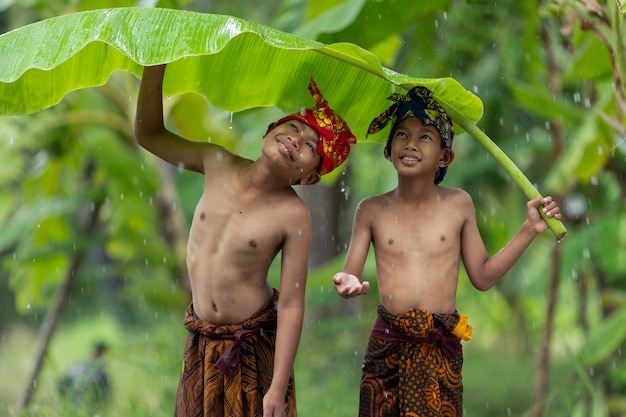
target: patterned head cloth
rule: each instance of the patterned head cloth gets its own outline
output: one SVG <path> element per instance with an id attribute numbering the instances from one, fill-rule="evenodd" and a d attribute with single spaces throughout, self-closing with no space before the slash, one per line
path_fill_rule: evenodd
<path id="1" fill-rule="evenodd" d="M 350 144 L 356 143 L 356 138 L 349 128 L 346 122 L 336 113 L 331 109 L 321 93 L 313 78 L 311 78 L 308 88 L 312 96 L 315 106 L 314 108 L 308 108 L 296 113 L 284 117 L 269 125 L 266 134 L 279 125 L 290 120 L 298 120 L 305 123 L 316 131 L 320 136 L 317 153 L 322 156 L 322 161 L 319 170 L 320 175 L 327 174 L 342 164 L 348 157 L 350 150 Z"/>
<path id="2" fill-rule="evenodd" d="M 394 132 L 398 125 L 405 119 L 409 117 L 417 117 L 421 120 L 423 124 L 435 126 L 439 132 L 444 146 L 451 149 L 454 135 L 454 131 L 452 123 L 447 114 L 434 98 L 432 91 L 424 87 L 418 86 L 410 90 L 406 95 L 396 94 L 391 95 L 388 99 L 395 102 L 389 108 L 385 110 L 372 121 L 368 129 L 367 135 L 378 132 L 384 128 L 394 118 L 395 118 L 389 134 L 389 138 L 387 144 L 389 146 Z M 439 169 L 434 183 L 438 184 L 442 181 L 447 171 L 447 166 Z"/>

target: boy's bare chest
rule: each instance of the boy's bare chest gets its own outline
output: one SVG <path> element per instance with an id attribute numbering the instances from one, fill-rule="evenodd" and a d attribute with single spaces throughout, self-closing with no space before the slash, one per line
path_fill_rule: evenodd
<path id="1" fill-rule="evenodd" d="M 430 210 L 392 210 L 378 217 L 372 224 L 372 230 L 374 243 L 378 250 L 384 250 L 390 253 L 397 253 L 409 256 L 420 254 L 426 256 L 447 250 L 459 242 L 460 236 L 461 224 L 458 219 L 453 218 L 446 213 L 434 209 Z"/>
<path id="2" fill-rule="evenodd" d="M 270 199 L 252 198 L 227 191 L 220 193 L 205 193 L 199 201 L 194 214 L 191 233 L 196 240 L 204 245 L 215 246 L 215 250 L 226 248 L 230 251 L 258 251 L 263 249 L 274 251 L 280 244 L 283 238 L 285 225 L 282 213 L 284 212 L 280 204 Z"/>

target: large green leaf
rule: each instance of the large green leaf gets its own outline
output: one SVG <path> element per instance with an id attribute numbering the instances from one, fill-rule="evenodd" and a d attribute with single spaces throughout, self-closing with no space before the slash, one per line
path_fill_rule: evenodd
<path id="1" fill-rule="evenodd" d="M 623 325 L 626 318 L 626 307 L 621 307 L 607 318 L 593 327 L 582 350 L 582 356 L 585 364 L 589 366 L 606 359 L 620 347 L 626 339 L 626 326 Z"/>
<path id="2" fill-rule="evenodd" d="M 518 183 L 530 198 L 540 195 L 511 160 L 475 125 L 482 116 L 483 106 L 479 98 L 464 88 L 453 78 L 417 78 L 395 72 L 383 66 L 375 55 L 351 43 L 336 43 L 327 45 L 233 17 L 168 9 L 136 8 L 130 7 L 98 10 L 71 14 L 31 24 L 0 36 L 0 115 L 28 114 L 55 105 L 68 91 L 104 84 L 115 70 L 124 70 L 140 76 L 141 66 L 168 63 L 163 92 L 169 95 L 192 91 L 202 94 L 215 106 L 233 112 L 256 107 L 275 106 L 289 114 L 311 104 L 311 99 L 306 88 L 310 77 L 314 77 L 329 102 L 346 120 L 359 140 L 365 140 L 367 128 L 372 118 L 389 105 L 387 98 L 391 93 L 419 85 L 429 88 L 455 122 L 459 132 L 465 129 L 480 142 Z M 549 225 L 558 238 L 562 238 L 566 231 L 558 221 L 550 218 Z M 386 131 L 373 136 L 371 140 L 384 140 Z"/>
<path id="3" fill-rule="evenodd" d="M 68 91 L 105 84 L 113 70 L 124 70 L 140 76 L 142 66 L 170 62 L 163 87 L 166 95 L 192 91 L 200 93 L 216 106 L 229 111 L 237 111 L 262 106 L 276 106 L 287 113 L 312 104 L 306 86 L 312 75 L 329 101 L 346 119 L 360 140 L 364 140 L 367 127 L 372 118 L 389 104 L 386 98 L 401 87 L 406 89 L 416 85 L 423 85 L 433 90 L 437 97 L 447 102 L 476 124 L 483 111 L 480 99 L 450 78 L 435 79 L 417 78 L 397 73 L 384 67 L 375 55 L 353 44 L 341 43 L 327 45 L 229 16 L 198 13 L 168 9 L 130 8 L 114 8 L 70 14 L 28 25 L 0 36 L 0 115 L 29 114 L 58 103 Z"/>

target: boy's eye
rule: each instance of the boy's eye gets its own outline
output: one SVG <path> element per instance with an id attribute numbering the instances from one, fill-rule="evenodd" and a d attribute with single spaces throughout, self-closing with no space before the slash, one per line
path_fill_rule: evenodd
<path id="1" fill-rule="evenodd" d="M 429 135 L 425 134 L 421 136 L 421 139 L 424 140 L 431 140 L 431 137 Z"/>
<path id="2" fill-rule="evenodd" d="M 306 146 L 312 151 L 315 152 L 316 149 L 315 148 L 314 144 L 310 142 L 306 142 Z"/>

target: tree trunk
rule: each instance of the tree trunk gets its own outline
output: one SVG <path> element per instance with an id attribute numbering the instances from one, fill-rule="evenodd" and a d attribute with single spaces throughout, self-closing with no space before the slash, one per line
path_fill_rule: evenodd
<path id="1" fill-rule="evenodd" d="M 559 274 L 561 262 L 561 247 L 557 241 L 554 245 L 551 265 L 545 325 L 540 347 L 537 374 L 535 382 L 533 400 L 533 411 L 530 417 L 539 417 L 543 415 L 549 388 L 550 360 L 550 348 L 556 307 L 559 282 Z M 541 37 L 544 44 L 550 89 L 555 101 L 559 100 L 562 95 L 561 81 L 559 76 L 560 70 L 555 56 L 554 45 L 551 35 L 548 18 L 541 21 Z M 553 161 L 557 160 L 563 151 L 564 143 L 563 124 L 558 120 L 551 120 L 550 125 L 551 134 L 554 143 L 553 156 Z M 558 196 L 553 196 L 558 201 L 563 199 Z M 543 2 L 540 0 L 539 5 Z"/>
<path id="2" fill-rule="evenodd" d="M 559 243 L 555 243 L 553 249 L 548 294 L 546 317 L 543 334 L 539 353 L 538 368 L 534 389 L 533 402 L 534 405 L 531 417 L 539 417 L 543 415 L 546 400 L 548 391 L 550 368 L 550 350 L 553 326 L 554 324 L 554 313 L 556 309 L 559 278 L 559 274 L 561 253 L 561 247 Z"/>
<path id="3" fill-rule="evenodd" d="M 342 239 L 338 234 L 339 215 L 341 206 L 340 196 L 341 196 L 339 183 L 333 184 L 318 184 L 311 186 L 303 186 L 298 190 L 300 195 L 310 209 L 312 218 L 313 228 L 311 248 L 309 256 L 309 267 L 312 269 L 321 265 L 334 257 L 339 253 Z"/>
<path id="4" fill-rule="evenodd" d="M 33 366 L 26 380 L 26 386 L 18 405 L 20 409 L 26 408 L 30 402 L 36 387 L 36 381 L 42 367 L 43 361 L 65 306 L 72 287 L 76 279 L 79 270 L 85 258 L 87 247 L 83 247 L 73 255 L 66 275 L 61 285 L 57 291 L 52 305 L 47 312 L 41 325 L 35 346 L 35 357 L 33 362 Z M 94 232 L 98 224 L 99 213 L 102 205 L 102 201 L 93 202 L 93 207 L 87 206 L 83 209 L 88 212 L 87 218 L 85 222 L 80 228 L 79 233 L 82 235 L 89 235 Z"/>

